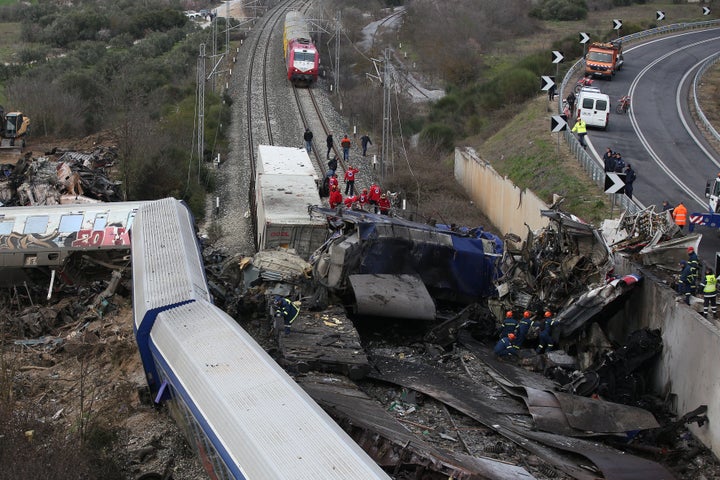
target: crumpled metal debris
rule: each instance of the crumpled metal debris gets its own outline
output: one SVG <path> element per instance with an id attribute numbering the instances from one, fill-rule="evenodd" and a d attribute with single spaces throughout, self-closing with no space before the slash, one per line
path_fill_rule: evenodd
<path id="1" fill-rule="evenodd" d="M 659 330 L 642 329 L 631 333 L 624 345 L 603 355 L 598 364 L 582 372 L 578 371 L 568 372 L 561 368 L 550 369 L 549 374 L 562 385 L 561 390 L 582 396 L 598 395 L 605 399 L 622 404 L 642 406 L 639 403 L 646 391 L 644 376 L 639 372 L 662 351 L 662 338 Z"/>
<path id="2" fill-rule="evenodd" d="M 655 212 L 655 206 L 651 205 L 635 214 L 624 212 L 619 220 L 606 220 L 601 227 L 601 232 L 613 251 L 638 256 L 644 265 L 656 265 L 669 270 L 679 271 L 678 261 L 685 258 L 686 249 L 691 246 L 697 249 L 702 238 L 702 234 L 684 235 L 674 222 L 669 211 Z"/>
<path id="3" fill-rule="evenodd" d="M 100 148 L 88 153 L 74 152 L 59 152 L 55 150 L 41 157 L 33 158 L 30 151 L 15 164 L 5 164 L 1 166 L 3 175 L 0 176 L 0 201 L 4 206 L 51 205 L 66 203 L 72 199 L 81 203 L 96 201 L 112 202 L 121 200 L 120 182 L 110 179 L 109 171 L 117 157 L 117 152 L 112 149 Z"/>
<path id="4" fill-rule="evenodd" d="M 541 213 L 551 220 L 550 225 L 542 230 L 535 232 L 529 230 L 524 243 L 520 246 L 511 238 L 506 238 L 506 249 L 502 265 L 503 276 L 497 282 L 498 295 L 504 305 L 537 311 L 543 308 L 557 307 L 597 285 L 604 283 L 607 273 L 612 269 L 612 255 L 606 243 L 596 228 L 571 215 L 555 210 L 546 210 Z"/>

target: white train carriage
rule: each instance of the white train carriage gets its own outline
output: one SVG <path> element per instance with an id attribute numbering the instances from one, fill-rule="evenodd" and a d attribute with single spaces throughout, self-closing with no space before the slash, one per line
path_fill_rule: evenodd
<path id="1" fill-rule="evenodd" d="M 212 479 L 386 479 L 390 478 L 274 361 L 233 319 L 211 303 L 190 214 L 183 204 L 172 198 L 144 205 L 136 215 L 132 237 L 134 306 L 136 337 L 149 384 L 156 402 L 166 401 L 175 417 L 186 431 Z"/>
<path id="2" fill-rule="evenodd" d="M 133 299 L 134 326 L 135 332 L 148 383 L 152 393 L 156 394 L 159 388 L 158 377 L 148 348 L 149 334 L 159 312 L 200 299 L 207 301 L 211 300 L 190 212 L 184 204 L 172 197 L 146 204 L 137 212 L 132 232 Z"/>
<path id="3" fill-rule="evenodd" d="M 163 383 L 159 395 L 166 395 L 168 389 L 180 421 L 184 424 L 200 455 L 213 478 L 322 480 L 327 479 L 361 480 L 389 478 L 379 466 L 352 440 L 232 318 L 206 301 L 199 300 L 159 313 L 151 333 L 150 347 Z"/>
<path id="4" fill-rule="evenodd" d="M 259 145 L 257 151 L 256 175 L 262 174 L 285 175 L 308 175 L 312 177 L 319 188 L 320 186 L 320 177 L 308 154 L 304 148 L 264 145 Z"/>

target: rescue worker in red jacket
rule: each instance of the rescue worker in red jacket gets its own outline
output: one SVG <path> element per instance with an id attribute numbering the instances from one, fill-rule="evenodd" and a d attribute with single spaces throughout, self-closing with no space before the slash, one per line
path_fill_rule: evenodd
<path id="1" fill-rule="evenodd" d="M 383 215 L 389 215 L 389 212 L 391 207 L 391 203 L 386 194 L 382 194 L 379 201 L 378 206 L 379 206 L 380 212 Z"/>
<path id="2" fill-rule="evenodd" d="M 376 183 L 372 183 L 370 187 L 369 196 L 369 201 L 370 205 L 374 206 L 374 213 L 377 213 L 380 197 L 382 193 L 380 187 Z"/>
<path id="3" fill-rule="evenodd" d="M 343 203 L 343 198 L 341 193 L 338 189 L 337 187 L 332 187 L 331 190 L 329 197 L 329 202 L 330 208 L 334 208 Z"/>
<path id="4" fill-rule="evenodd" d="M 360 171 L 351 165 L 346 171 L 344 179 L 346 186 L 345 191 L 345 195 L 354 195 L 354 183 L 356 178 L 356 174 Z"/>
<path id="5" fill-rule="evenodd" d="M 354 207 L 354 204 L 359 201 L 357 196 L 347 196 L 343 201 L 345 205 L 345 207 L 349 209 Z"/>
<path id="6" fill-rule="evenodd" d="M 369 197 L 368 190 L 367 188 L 364 188 L 358 198 L 359 203 L 361 208 L 365 208 L 369 201 Z"/>
<path id="7" fill-rule="evenodd" d="M 339 181 L 336 174 L 332 174 L 329 179 L 329 187 L 331 191 L 332 189 L 333 186 L 339 189 Z"/>

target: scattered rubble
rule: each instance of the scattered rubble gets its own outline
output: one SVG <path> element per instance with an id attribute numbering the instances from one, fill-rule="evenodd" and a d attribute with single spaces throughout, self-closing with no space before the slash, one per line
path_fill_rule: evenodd
<path id="1" fill-rule="evenodd" d="M 686 257 L 686 249 L 691 246 L 697 250 L 702 238 L 702 234 L 691 234 L 685 235 L 675 223 L 669 211 L 654 212 L 656 206 L 652 205 L 634 214 L 625 211 L 619 220 L 605 220 L 601 228 L 602 234 L 614 252 L 621 252 L 631 256 L 644 265 L 654 265 L 670 271 L 679 271 L 678 261 Z"/>
<path id="2" fill-rule="evenodd" d="M 28 152 L 15 163 L 0 164 L 3 174 L 0 178 L 0 206 L 24 206 L 52 205 L 72 203 L 112 202 L 121 200 L 120 182 L 110 179 L 110 171 L 118 156 L 116 149 L 111 147 L 97 147 L 91 152 L 66 151 L 55 149 L 39 157 L 33 157 L 32 152 Z"/>
<path id="3" fill-rule="evenodd" d="M 398 219 L 389 221 L 364 212 L 333 212 L 337 236 L 309 262 L 286 250 L 263 251 L 251 257 L 231 256 L 211 247 L 203 249 L 209 288 L 217 302 L 237 319 L 375 459 L 401 480 L 413 472 L 436 478 L 622 478 L 634 470 L 659 478 L 676 478 L 669 470 L 701 451 L 687 433 L 686 424 L 704 422 L 704 406 L 680 418 L 671 417 L 665 402 L 647 395 L 645 377 L 663 346 L 658 331 L 635 331 L 621 347 L 609 341 L 598 318 L 627 298 L 641 279 L 640 275 L 612 276 L 612 252 L 596 229 L 556 210 L 546 212 L 551 226 L 520 239 L 508 237 L 504 254 L 497 252 L 498 243 L 461 228 L 451 233 Z M 117 349 L 135 351 L 130 324 L 120 327 L 119 318 L 129 322 L 128 279 L 122 274 L 125 264 L 84 253 L 67 266 L 69 272 L 82 269 L 86 276 L 69 275 L 75 283 L 55 282 L 50 299 L 46 299 L 47 279 L 32 274 L 2 294 L 13 313 L 6 315 L 4 334 L 16 351 L 28 356 L 20 378 L 25 391 L 46 383 L 45 374 L 73 377 L 70 361 Z M 490 347 L 497 339 L 498 326 L 506 308 L 539 311 L 552 306 L 561 327 L 557 329 L 558 350 L 536 355 L 537 330 L 530 334 L 515 363 L 496 359 Z M 489 279 L 490 293 L 471 297 L 466 284 L 443 285 L 441 274 L 420 275 L 429 258 L 449 259 L 473 245 L 488 250 L 461 258 L 503 265 L 502 275 L 495 277 L 495 268 L 473 270 Z M 164 437 L 124 438 L 123 462 L 136 473 L 176 471 L 185 458 L 180 445 L 169 446 Z M 119 403 L 107 380 L 97 379 L 103 409 L 118 405 L 149 418 L 138 398 L 144 378 L 131 374 L 129 362 L 113 367 L 110 359 L 97 370 L 121 382 Z M 289 334 L 275 325 L 269 300 L 273 295 L 287 296 L 302 306 Z M 333 282 L 328 282 L 336 257 L 331 246 L 344 253 L 357 248 L 360 255 L 341 265 Z M 51 422 L 65 422 L 79 411 L 72 402 L 48 413 Z M 324 255 L 331 268 L 316 276 Z M 705 453 L 703 467 L 715 462 Z M 696 474 L 699 466 L 684 470 Z"/>

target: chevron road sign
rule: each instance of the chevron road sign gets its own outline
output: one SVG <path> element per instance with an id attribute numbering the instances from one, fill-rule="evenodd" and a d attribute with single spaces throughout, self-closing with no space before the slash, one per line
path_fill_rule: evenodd
<path id="1" fill-rule="evenodd" d="M 564 58 L 563 54 L 559 51 L 552 51 L 553 59 L 552 58 L 552 63 L 557 64 L 562 62 Z"/>
<path id="2" fill-rule="evenodd" d="M 566 120 L 563 115 L 553 115 L 551 118 L 551 133 L 557 133 L 566 130 L 568 126 Z"/>
<path id="3" fill-rule="evenodd" d="M 585 44 L 590 40 L 590 37 L 584 32 L 580 32 L 580 42 L 578 43 Z"/>
<path id="4" fill-rule="evenodd" d="M 609 172 L 607 172 L 605 178 L 605 193 L 613 193 L 611 194 L 619 193 L 621 194 L 625 192 L 625 174 Z"/>
<path id="5" fill-rule="evenodd" d="M 660 21 L 664 19 L 665 17 L 665 12 L 661 11 L 657 10 L 659 11 L 656 11 L 656 21 Z"/>
<path id="6" fill-rule="evenodd" d="M 614 30 L 618 30 L 621 29 L 622 25 L 622 20 L 618 19 L 613 19 L 613 28 Z"/>
<path id="7" fill-rule="evenodd" d="M 553 85 L 555 85 L 554 77 L 548 76 L 541 76 L 541 77 L 543 84 L 541 89 L 544 91 L 548 91 Z"/>
<path id="8" fill-rule="evenodd" d="M 707 7 L 702 7 L 702 11 L 705 16 L 710 14 L 710 9 Z"/>

